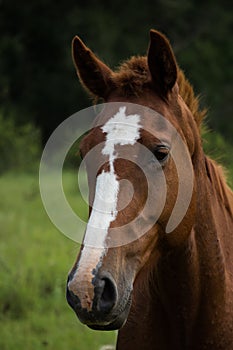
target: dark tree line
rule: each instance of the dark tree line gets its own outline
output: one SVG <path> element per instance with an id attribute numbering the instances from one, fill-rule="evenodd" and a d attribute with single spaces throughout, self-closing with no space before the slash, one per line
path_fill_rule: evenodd
<path id="1" fill-rule="evenodd" d="M 84 1 L 76 0 L 40 0 L 19 2 L 15 0 L 0 0 L 0 112 L 6 118 L 11 117 L 21 124 L 27 121 L 33 121 L 41 128 L 44 142 L 52 131 L 60 122 L 71 114 L 89 105 L 90 101 L 78 83 L 71 59 L 70 48 L 72 37 L 77 34 L 107 63 L 113 67 L 125 58 L 135 54 L 145 54 L 148 43 L 148 33 L 150 28 L 160 29 L 170 38 L 180 64 L 193 84 L 196 91 L 202 95 L 202 100 L 210 109 L 209 123 L 232 141 L 233 127 L 232 109 L 233 47 L 231 41 L 232 29 L 232 3 L 225 0 L 179 0 L 129 1 L 118 0 L 106 1 L 88 0 Z"/>

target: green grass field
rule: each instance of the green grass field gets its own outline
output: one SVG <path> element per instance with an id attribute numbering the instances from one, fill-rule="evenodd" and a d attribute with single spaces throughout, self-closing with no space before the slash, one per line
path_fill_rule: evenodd
<path id="1" fill-rule="evenodd" d="M 65 237 L 51 223 L 41 203 L 38 185 L 38 175 L 28 174 L 20 174 L 16 173 L 6 174 L 0 178 L 0 284 L 0 350 L 35 350 L 44 349 L 97 350 L 104 344 L 114 344 L 116 336 L 115 332 L 95 332 L 82 325 L 66 302 L 65 295 L 66 281 L 68 272 L 74 262 L 79 248 L 78 244 Z M 73 173 L 65 173 L 65 186 L 69 196 L 69 201 L 79 204 L 79 198 L 73 189 L 76 178 Z"/>
<path id="2" fill-rule="evenodd" d="M 38 174 L 21 174 L 16 171 L 0 177 L 0 302 L 0 350 L 28 350 L 51 349 L 62 350 L 66 349 L 75 350 L 98 350 L 102 345 L 115 343 L 116 332 L 95 332 L 82 325 L 67 304 L 65 298 L 66 280 L 68 272 L 76 258 L 79 248 L 78 244 L 70 240 L 59 232 L 50 221 L 42 205 L 39 192 L 38 179 Z M 64 187 L 69 202 L 75 210 L 81 210 L 84 218 L 87 214 L 87 208 L 84 208 L 79 194 L 74 190 L 77 178 L 74 173 L 66 171 L 64 175 Z M 232 165 L 229 169 L 233 176 Z"/>

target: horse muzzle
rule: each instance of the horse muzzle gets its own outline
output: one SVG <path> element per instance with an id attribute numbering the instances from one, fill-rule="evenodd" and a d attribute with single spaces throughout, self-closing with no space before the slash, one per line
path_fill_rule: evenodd
<path id="1" fill-rule="evenodd" d="M 69 305 L 72 307 L 80 321 L 89 327 L 96 330 L 115 330 L 121 328 L 126 321 L 131 305 L 131 291 L 124 293 L 124 297 L 119 297 L 117 286 L 113 278 L 109 273 L 101 274 L 101 276 L 95 276 L 91 282 L 94 293 L 93 299 L 91 300 L 88 289 L 82 288 L 82 285 L 77 283 L 72 273 L 68 277 L 66 297 Z M 85 299 L 85 303 L 81 302 Z"/>

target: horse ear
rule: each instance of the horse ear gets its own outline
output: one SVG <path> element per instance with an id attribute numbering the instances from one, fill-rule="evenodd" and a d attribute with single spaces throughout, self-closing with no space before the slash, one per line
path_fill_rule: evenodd
<path id="1" fill-rule="evenodd" d="M 72 55 L 74 63 L 76 67 L 79 78 L 84 87 L 92 94 L 98 97 L 105 98 L 110 90 L 111 84 L 111 76 L 112 72 L 110 68 L 97 58 L 94 54 L 82 41 L 78 36 L 75 36 L 72 42 Z"/>
<path id="2" fill-rule="evenodd" d="M 175 57 L 172 49 L 168 40 L 164 35 L 159 32 L 155 30 L 150 30 L 150 43 L 148 53 L 148 65 L 149 69 L 153 82 L 156 87 L 158 91 L 163 97 L 167 97 L 168 92 L 172 89 L 176 82 L 177 78 L 177 65 Z"/>

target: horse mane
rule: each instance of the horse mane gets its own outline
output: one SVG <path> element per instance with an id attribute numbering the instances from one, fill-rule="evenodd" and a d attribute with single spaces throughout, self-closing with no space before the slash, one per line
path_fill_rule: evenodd
<path id="1" fill-rule="evenodd" d="M 113 80 L 116 85 L 122 92 L 126 96 L 138 96 L 143 93 L 144 88 L 148 82 L 148 70 L 147 57 L 143 56 L 133 56 L 133 57 L 121 64 L 116 71 L 113 76 Z M 178 67 L 178 76 L 177 81 L 179 88 L 179 92 L 182 98 L 192 113 L 197 124 L 200 128 L 200 126 L 207 113 L 207 109 L 200 109 L 199 96 L 195 96 L 193 88 L 185 76 L 184 72 Z"/>
<path id="2" fill-rule="evenodd" d="M 184 72 L 180 69 L 178 69 L 178 77 L 177 81 L 179 88 L 179 93 L 191 112 L 192 113 L 197 124 L 200 128 L 202 122 L 206 116 L 207 114 L 207 109 L 205 108 L 201 109 L 199 101 L 200 101 L 199 95 L 196 96 L 195 94 L 192 86 L 188 80 L 185 76 Z"/>
<path id="3" fill-rule="evenodd" d="M 206 171 L 208 176 L 211 183 L 214 184 L 213 189 L 214 192 L 216 197 L 218 197 L 228 211 L 233 215 L 233 193 L 227 184 L 226 179 L 226 172 L 224 168 L 214 160 L 206 156 L 205 159 Z"/>

